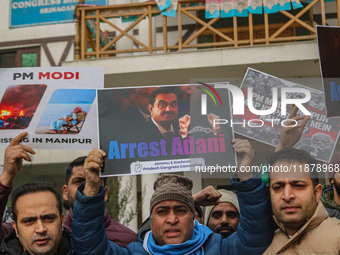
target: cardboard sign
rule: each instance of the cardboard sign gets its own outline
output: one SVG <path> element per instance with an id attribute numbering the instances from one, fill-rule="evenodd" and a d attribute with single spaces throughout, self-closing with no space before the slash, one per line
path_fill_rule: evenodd
<path id="1" fill-rule="evenodd" d="M 244 115 L 234 115 L 234 122 L 240 124 L 234 125 L 235 132 L 242 135 L 276 147 L 280 140 L 281 130 L 289 116 L 289 109 L 287 109 L 286 114 L 282 115 L 282 107 L 287 105 L 282 103 L 284 95 L 289 100 L 293 99 L 298 100 L 304 100 L 305 95 L 302 93 L 294 92 L 296 89 L 309 91 L 311 98 L 303 105 L 311 114 L 311 118 L 305 128 L 301 138 L 295 147 L 307 151 L 315 158 L 322 161 L 329 162 L 332 155 L 339 136 L 340 118 L 327 118 L 324 100 L 324 96 L 322 92 L 266 74 L 256 70 L 249 68 L 242 83 L 241 88 L 245 96 L 247 107 Z M 263 111 L 270 109 L 274 99 L 279 99 L 277 106 L 271 114 L 258 115 L 253 113 L 249 110 L 249 103 L 248 88 L 252 88 L 252 104 L 255 109 Z M 277 97 L 273 96 L 273 87 L 278 89 Z M 286 88 L 284 94 L 282 94 L 283 88 Z M 303 114 L 299 111 L 298 115 Z"/>
<path id="2" fill-rule="evenodd" d="M 229 96 L 226 90 L 215 90 L 213 85 L 205 85 L 185 85 L 154 87 L 99 89 L 97 93 L 98 102 L 99 134 L 100 148 L 107 153 L 104 164 L 103 176 L 138 174 L 190 171 L 199 171 L 205 173 L 206 167 L 229 166 L 236 167 L 235 155 L 230 142 L 233 138 L 232 127 L 213 126 L 214 120 L 220 118 L 231 118 Z M 208 112 L 202 114 L 202 108 Z"/>
<path id="3" fill-rule="evenodd" d="M 322 75 L 323 79 L 323 84 L 326 104 L 327 116 L 328 117 L 340 116 L 340 71 L 340 27 L 322 26 L 317 26 L 317 34 L 319 51 L 320 65 Z"/>
<path id="4" fill-rule="evenodd" d="M 54 68 L 22 68 L 0 69 L 1 84 L 0 89 L 1 100 L 0 105 L 0 148 L 6 148 L 13 138 L 21 132 L 27 131 L 28 135 L 23 139 L 23 143 L 31 146 L 35 149 L 71 149 L 86 150 L 98 146 L 96 119 L 97 121 L 96 106 L 96 88 L 103 88 L 104 73 L 102 68 L 66 68 L 56 67 Z"/>

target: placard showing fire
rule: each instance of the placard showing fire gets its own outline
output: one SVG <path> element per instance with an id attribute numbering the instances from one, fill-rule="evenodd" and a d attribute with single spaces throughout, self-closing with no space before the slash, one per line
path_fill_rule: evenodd
<path id="1" fill-rule="evenodd" d="M 98 146 L 97 129 L 96 124 L 97 120 L 96 105 L 96 88 L 102 88 L 103 84 L 104 76 L 102 68 L 67 68 L 55 67 L 53 68 L 22 68 L 0 69 L 0 75 L 1 79 L 0 92 L 1 99 L 0 106 L 0 148 L 6 148 L 15 136 L 27 130 L 28 134 L 21 142 L 31 146 L 35 149 L 74 149 L 85 150 Z"/>
<path id="2" fill-rule="evenodd" d="M 0 104 L 0 129 L 26 129 L 29 125 L 34 115 L 37 108 L 46 89 L 46 84 L 34 84 L 32 85 L 14 85 L 7 87 Z"/>

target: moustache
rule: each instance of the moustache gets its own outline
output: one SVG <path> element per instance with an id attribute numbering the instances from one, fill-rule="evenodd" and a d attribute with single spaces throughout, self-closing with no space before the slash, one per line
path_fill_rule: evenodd
<path id="1" fill-rule="evenodd" d="M 287 207 L 301 207 L 301 205 L 296 203 L 283 203 L 280 205 L 280 209 L 283 209 Z"/>
<path id="2" fill-rule="evenodd" d="M 34 241 L 38 240 L 42 238 L 46 238 L 51 239 L 51 235 L 48 233 L 43 233 L 39 234 L 35 234 L 32 238 Z"/>
<path id="3" fill-rule="evenodd" d="M 166 115 L 167 114 L 171 115 L 175 115 L 175 113 L 171 111 L 166 111 L 168 112 L 163 112 L 162 116 Z"/>
<path id="4" fill-rule="evenodd" d="M 228 225 L 229 226 L 221 226 L 215 229 L 215 232 L 219 233 L 220 232 L 223 230 L 227 230 L 231 233 L 235 232 L 235 229 L 232 227 Z"/>

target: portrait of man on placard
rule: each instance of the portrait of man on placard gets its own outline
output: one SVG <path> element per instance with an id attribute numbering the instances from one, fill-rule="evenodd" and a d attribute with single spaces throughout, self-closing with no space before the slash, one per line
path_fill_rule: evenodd
<path id="1" fill-rule="evenodd" d="M 203 90 L 198 89 L 203 85 L 181 85 L 177 86 L 167 86 L 149 87 L 104 89 L 98 90 L 98 116 L 100 147 L 109 154 L 104 163 L 115 166 L 104 168 L 103 175 L 142 173 L 141 169 L 158 171 L 159 170 L 183 171 L 186 166 L 175 166 L 170 162 L 165 162 L 173 166 L 167 166 L 157 161 L 186 159 L 190 161 L 197 158 L 202 165 L 212 162 L 219 158 L 225 158 L 225 153 L 229 148 L 229 142 L 232 138 L 232 131 L 230 126 L 222 127 L 216 119 L 231 119 L 228 101 L 228 97 L 224 97 L 225 105 L 217 107 L 211 98 L 206 107 L 214 111 L 206 114 L 201 114 L 201 97 Z M 233 159 L 229 162 L 235 162 L 235 156 L 231 154 Z"/>

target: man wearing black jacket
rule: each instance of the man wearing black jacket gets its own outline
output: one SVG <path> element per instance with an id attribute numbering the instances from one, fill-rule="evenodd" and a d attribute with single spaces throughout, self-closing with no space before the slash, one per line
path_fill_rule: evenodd
<path id="1" fill-rule="evenodd" d="M 63 230 L 62 223 L 63 218 L 61 200 L 59 195 L 55 190 L 52 184 L 44 183 L 28 183 L 21 186 L 14 191 L 12 196 L 13 219 L 12 224 L 15 230 L 5 237 L 2 243 L 2 254 L 11 255 L 69 255 L 74 254 L 71 242 L 71 236 L 67 229 Z"/>
<path id="2" fill-rule="evenodd" d="M 62 221 L 64 217 L 62 214 L 61 201 L 59 194 L 56 192 L 53 185 L 44 183 L 29 183 L 20 187 L 12 193 L 12 197 L 13 219 L 12 224 L 6 223 L 2 223 L 0 231 L 0 240 L 2 240 L 1 249 L 1 254 L 12 255 L 69 255 L 73 254 L 73 249 L 71 243 L 71 235 L 68 230 L 62 228 Z M 34 150 L 28 146 L 19 143 L 28 133 L 26 132 L 20 134 L 12 140 L 11 144 L 6 148 L 4 168 L 0 178 L 0 214 L 3 214 L 10 193 L 13 187 L 12 182 L 13 179 L 21 168 L 23 160 L 31 161 L 30 154 L 35 154 Z M 8 235 L 4 238 L 7 233 Z"/>

